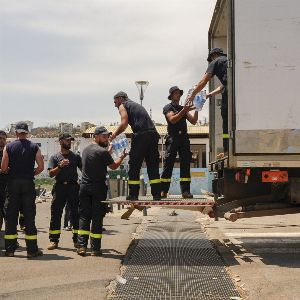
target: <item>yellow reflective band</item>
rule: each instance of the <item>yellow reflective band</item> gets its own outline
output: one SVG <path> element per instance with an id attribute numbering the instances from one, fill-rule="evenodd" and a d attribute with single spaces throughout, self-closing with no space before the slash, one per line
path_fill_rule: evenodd
<path id="1" fill-rule="evenodd" d="M 25 239 L 28 240 L 37 240 L 37 235 L 25 235 Z"/>
<path id="2" fill-rule="evenodd" d="M 73 230 L 75 229 L 72 230 L 73 234 L 78 234 L 78 230 Z"/>
<path id="3" fill-rule="evenodd" d="M 128 180 L 128 184 L 135 185 L 139 185 L 140 183 L 140 181 L 138 180 Z"/>
<path id="4" fill-rule="evenodd" d="M 223 139 L 229 139 L 229 134 L 223 134 Z"/>
<path id="5" fill-rule="evenodd" d="M 160 183 L 162 181 L 159 179 L 154 179 L 149 181 L 151 185 L 152 184 Z"/>
<path id="6" fill-rule="evenodd" d="M 24 214 L 20 213 L 19 215 L 20 217 L 24 217 Z"/>
<path id="7" fill-rule="evenodd" d="M 191 181 L 191 178 L 180 178 L 180 181 L 187 182 Z"/>
<path id="8" fill-rule="evenodd" d="M 61 234 L 61 230 L 49 230 L 49 233 L 52 234 Z"/>
<path id="9" fill-rule="evenodd" d="M 82 230 L 78 230 L 78 234 L 81 235 L 89 235 L 90 233 L 90 231 Z"/>
<path id="10" fill-rule="evenodd" d="M 166 179 L 168 178 L 161 178 L 161 182 L 171 182 L 171 178 Z"/>
<path id="11" fill-rule="evenodd" d="M 5 234 L 4 239 L 9 239 L 10 240 L 19 238 L 18 237 L 18 235 L 16 234 L 12 235 L 6 235 Z"/>
<path id="12" fill-rule="evenodd" d="M 90 233 L 90 237 L 98 239 L 101 239 L 102 238 L 102 234 L 98 234 Z"/>

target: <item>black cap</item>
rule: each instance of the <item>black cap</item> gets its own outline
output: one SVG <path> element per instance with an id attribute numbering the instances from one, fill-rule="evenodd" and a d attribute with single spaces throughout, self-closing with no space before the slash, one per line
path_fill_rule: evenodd
<path id="1" fill-rule="evenodd" d="M 59 135 L 59 141 L 64 139 L 69 140 L 70 140 L 74 141 L 75 139 L 68 133 L 63 133 Z"/>
<path id="2" fill-rule="evenodd" d="M 16 125 L 15 129 L 17 133 L 29 133 L 28 124 L 24 122 L 18 122 Z"/>
<path id="3" fill-rule="evenodd" d="M 183 90 L 181 90 L 176 86 L 174 86 L 169 89 L 169 94 L 168 99 L 171 100 L 172 93 L 177 90 L 179 90 L 182 96 L 183 94 Z"/>
<path id="4" fill-rule="evenodd" d="M 127 99 L 128 97 L 128 96 L 125 92 L 122 91 L 118 92 L 115 96 L 114 94 L 114 99 L 118 97 L 122 97 Z"/>
<path id="5" fill-rule="evenodd" d="M 113 133 L 111 132 L 110 132 L 103 126 L 99 126 L 101 127 L 97 127 L 94 132 L 94 135 L 101 135 L 99 134 L 104 135 L 109 135 Z"/>
<path id="6" fill-rule="evenodd" d="M 222 56 L 226 56 L 228 55 L 224 54 L 223 49 L 219 48 L 216 47 L 216 48 L 211 49 L 208 56 L 207 61 L 210 62 L 212 61 L 212 55 L 216 53 L 221 55 Z"/>

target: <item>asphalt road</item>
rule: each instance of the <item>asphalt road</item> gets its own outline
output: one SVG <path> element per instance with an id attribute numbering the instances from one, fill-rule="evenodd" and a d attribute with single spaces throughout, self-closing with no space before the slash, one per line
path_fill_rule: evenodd
<path id="1" fill-rule="evenodd" d="M 50 201 L 37 204 L 37 213 L 38 241 L 39 247 L 44 251 L 44 256 L 31 260 L 27 260 L 25 247 L 24 235 L 21 231 L 18 234 L 21 247 L 16 253 L 16 256 L 12 258 L 5 257 L 3 249 L 4 245 L 2 231 L 0 239 L 0 299 L 84 299 L 105 299 L 107 292 L 105 288 L 119 273 L 120 266 L 131 240 L 131 235 L 142 220 L 138 217 L 132 217 L 129 221 L 120 219 L 120 211 L 117 211 L 113 214 L 108 214 L 104 222 L 105 227 L 107 230 L 104 235 L 102 245 L 103 253 L 103 257 L 82 257 L 78 256 L 73 248 L 72 237 L 71 232 L 63 231 L 58 249 L 52 251 L 46 250 L 48 243 L 48 232 L 50 217 Z"/>

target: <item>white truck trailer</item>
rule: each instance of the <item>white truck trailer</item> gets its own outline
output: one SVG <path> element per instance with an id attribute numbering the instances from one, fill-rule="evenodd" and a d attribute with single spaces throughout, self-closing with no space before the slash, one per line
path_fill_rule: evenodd
<path id="1" fill-rule="evenodd" d="M 228 56 L 228 98 L 229 154 L 221 160 L 215 160 L 217 153 L 222 152 L 222 122 L 220 110 L 221 100 L 217 96 L 210 101 L 210 168 L 215 174 L 213 189 L 215 196 L 215 216 L 224 216 L 233 221 L 241 217 L 246 217 L 299 212 L 300 195 L 300 10 L 300 0 L 217 0 L 209 31 L 209 49 L 220 46 Z M 210 91 L 220 84 L 215 77 L 210 84 Z"/>

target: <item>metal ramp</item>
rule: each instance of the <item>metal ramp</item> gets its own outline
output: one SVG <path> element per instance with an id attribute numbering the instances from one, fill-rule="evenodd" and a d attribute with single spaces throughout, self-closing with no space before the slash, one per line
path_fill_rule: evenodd
<path id="1" fill-rule="evenodd" d="M 155 220 L 147 229 L 142 239 L 136 240 L 136 245 L 128 254 L 124 262 L 125 270 L 121 276 L 126 279 L 126 284 L 117 283 L 114 294 L 110 295 L 107 299 L 132 300 L 148 300 L 153 299 L 176 300 L 197 299 L 204 300 L 239 299 L 240 295 L 228 274 L 221 258 L 210 241 L 206 237 L 199 225 L 192 221 L 195 216 L 192 212 L 180 210 L 180 215 L 175 217 L 168 216 L 166 211 Z"/>
<path id="2" fill-rule="evenodd" d="M 144 206 L 159 206 L 176 207 L 180 207 L 182 208 L 187 207 L 191 208 L 192 207 L 212 207 L 215 203 L 212 197 L 197 197 L 190 199 L 184 199 L 178 196 L 171 196 L 167 198 L 158 201 L 154 201 L 151 196 L 139 196 L 139 199 L 134 201 L 126 200 L 126 196 L 120 196 L 107 201 L 103 201 L 104 203 L 113 204 L 125 205 Z"/>

